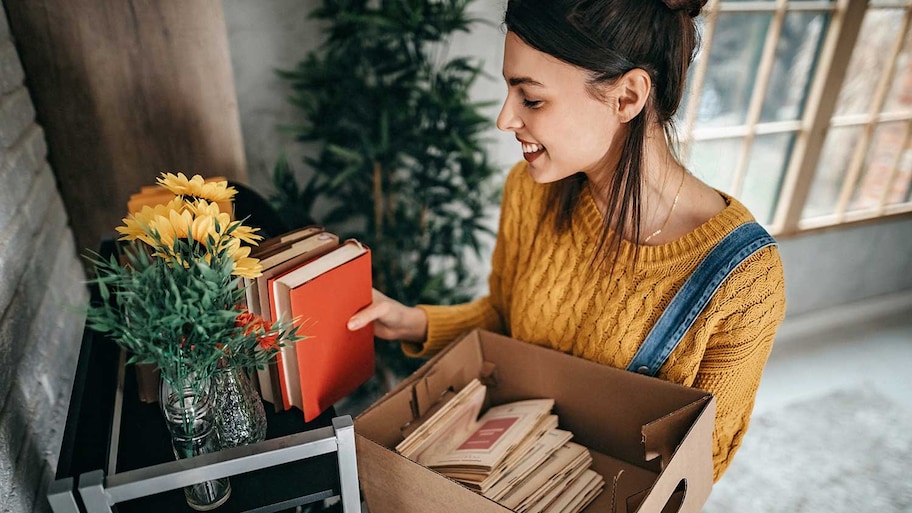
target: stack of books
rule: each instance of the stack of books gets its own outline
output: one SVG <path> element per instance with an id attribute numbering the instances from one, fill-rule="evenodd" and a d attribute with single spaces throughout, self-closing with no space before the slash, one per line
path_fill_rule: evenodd
<path id="1" fill-rule="evenodd" d="M 572 433 L 558 428 L 559 417 L 551 413 L 554 406 L 554 399 L 535 399 L 514 402 L 491 407 L 479 417 L 485 401 L 486 387 L 476 378 L 443 404 L 426 421 L 409 433 L 396 449 L 400 454 L 459 482 L 465 486 L 515 511 L 526 513 L 558 512 L 573 513 L 583 510 L 604 488 L 604 478 L 590 468 L 593 459 L 588 449 L 571 441 Z"/>
<path id="2" fill-rule="evenodd" d="M 274 404 L 277 411 L 295 408 L 302 410 L 306 421 L 313 420 L 334 403 L 352 392 L 375 374 L 372 324 L 353 332 L 348 330 L 347 321 L 355 313 L 372 302 L 371 255 L 369 248 L 354 239 L 341 242 L 338 236 L 320 227 L 309 226 L 264 241 L 251 252 L 251 256 L 259 259 L 264 271 L 259 278 L 245 280 L 247 309 L 270 323 L 278 319 L 293 320 L 303 340 L 283 346 L 267 367 L 258 371 L 258 380 L 263 399 Z"/>

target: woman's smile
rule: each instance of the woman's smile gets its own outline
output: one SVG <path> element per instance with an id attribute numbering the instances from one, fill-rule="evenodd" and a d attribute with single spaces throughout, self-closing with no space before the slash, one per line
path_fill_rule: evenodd
<path id="1" fill-rule="evenodd" d="M 516 138 L 522 144 L 523 157 L 527 162 L 531 163 L 535 160 L 545 152 L 545 147 L 539 144 L 529 142 Z"/>

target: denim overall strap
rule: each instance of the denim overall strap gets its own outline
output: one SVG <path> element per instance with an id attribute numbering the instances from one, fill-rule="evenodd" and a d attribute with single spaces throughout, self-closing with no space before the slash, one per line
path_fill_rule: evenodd
<path id="1" fill-rule="evenodd" d="M 628 370 L 655 377 L 661 367 L 725 280 L 740 264 L 759 249 L 777 244 L 764 228 L 755 222 L 749 222 L 738 227 L 723 238 L 710 252 L 698 266 L 671 301 L 650 332 L 627 368 Z"/>

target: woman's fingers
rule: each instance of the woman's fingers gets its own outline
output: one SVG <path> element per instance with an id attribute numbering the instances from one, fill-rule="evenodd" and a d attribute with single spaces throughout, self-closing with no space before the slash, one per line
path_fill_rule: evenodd
<path id="1" fill-rule="evenodd" d="M 351 317 L 348 323 L 348 329 L 353 331 L 360 329 L 371 322 L 373 322 L 381 318 L 388 309 L 388 304 L 384 302 L 379 302 L 375 301 L 367 307 L 366 307 Z"/>
<path id="2" fill-rule="evenodd" d="M 372 292 L 372 303 L 352 316 L 349 320 L 347 326 L 350 331 L 358 330 L 369 324 L 374 322 L 374 332 L 376 336 L 383 339 L 392 340 L 400 339 L 412 341 L 420 341 L 426 337 L 427 325 L 427 318 L 423 311 L 417 308 L 410 308 L 388 297 L 375 289 Z"/>

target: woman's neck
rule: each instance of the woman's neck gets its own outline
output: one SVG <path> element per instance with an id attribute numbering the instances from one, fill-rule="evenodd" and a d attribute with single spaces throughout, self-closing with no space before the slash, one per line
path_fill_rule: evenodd
<path id="1" fill-rule="evenodd" d="M 661 235 L 668 233 L 668 226 L 672 221 L 675 213 L 681 208 L 680 201 L 688 186 L 689 173 L 676 159 L 669 148 L 662 127 L 653 123 L 648 130 L 644 145 L 643 158 L 640 171 L 642 178 L 640 193 L 640 230 L 639 243 L 660 243 L 668 238 Z M 620 156 L 608 159 L 607 165 L 603 165 L 600 172 L 587 173 L 596 204 L 603 216 L 607 215 L 609 173 L 614 173 Z M 625 239 L 632 240 L 635 232 L 630 225 L 625 231 Z"/>

